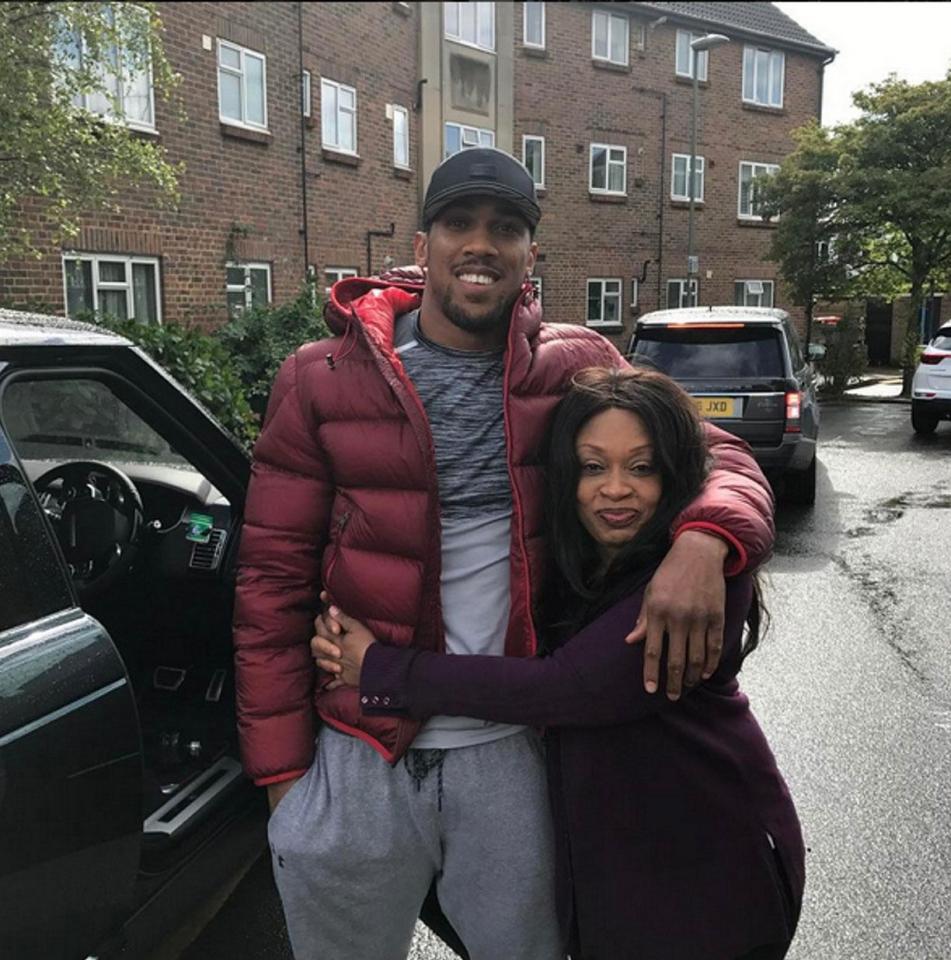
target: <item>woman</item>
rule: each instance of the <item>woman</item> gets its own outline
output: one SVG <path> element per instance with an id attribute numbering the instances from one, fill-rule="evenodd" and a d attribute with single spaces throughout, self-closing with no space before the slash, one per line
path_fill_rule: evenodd
<path id="1" fill-rule="evenodd" d="M 451 714 L 546 727 L 549 791 L 558 843 L 556 876 L 559 911 L 572 958 L 590 960 L 778 960 L 786 954 L 797 923 L 804 882 L 804 850 L 796 812 L 767 743 L 735 681 L 743 659 L 758 643 L 760 606 L 751 576 L 732 577 L 727 586 L 723 655 L 717 672 L 677 701 L 643 691 L 643 646 L 624 643 L 652 572 L 668 548 L 671 521 L 704 483 L 706 453 L 698 416 L 691 398 L 669 378 L 654 371 L 591 369 L 578 375 L 553 420 L 547 454 L 547 517 L 553 569 L 540 612 L 549 655 L 533 659 L 453 656 L 377 644 L 367 629 L 333 607 L 335 643 L 315 637 L 320 665 L 346 683 L 359 684 L 366 713 L 405 713 L 419 718 Z"/>

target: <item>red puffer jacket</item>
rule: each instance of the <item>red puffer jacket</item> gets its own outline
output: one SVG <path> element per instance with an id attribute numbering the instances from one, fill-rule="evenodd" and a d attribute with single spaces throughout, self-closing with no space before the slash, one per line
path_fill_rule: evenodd
<path id="1" fill-rule="evenodd" d="M 441 542 L 436 464 L 432 438 L 422 405 L 392 347 L 394 318 L 420 305 L 420 274 L 407 270 L 398 281 L 347 279 L 334 286 L 326 317 L 338 337 L 303 346 L 283 364 L 274 386 L 264 427 L 256 446 L 241 543 L 235 613 L 235 641 L 239 728 L 246 771 L 260 784 L 281 781 L 306 770 L 312 760 L 316 713 L 333 727 L 366 740 L 390 762 L 396 762 L 409 747 L 420 725 L 411 719 L 362 716 L 355 689 L 317 690 L 309 642 L 322 584 L 341 608 L 364 622 L 384 642 L 442 651 L 444 641 L 440 600 Z M 550 415 L 572 375 L 586 366 L 624 363 L 607 340 L 579 325 L 541 324 L 541 310 L 528 289 L 513 311 L 505 362 L 504 417 L 513 499 L 511 562 L 511 612 L 506 638 L 506 654 L 525 657 L 536 650 L 530 609 L 542 567 L 541 469 L 537 454 Z M 717 463 L 704 492 L 678 519 L 677 531 L 694 527 L 713 529 L 732 543 L 736 569 L 763 561 L 772 547 L 772 497 L 766 482 L 742 441 L 710 428 Z"/>

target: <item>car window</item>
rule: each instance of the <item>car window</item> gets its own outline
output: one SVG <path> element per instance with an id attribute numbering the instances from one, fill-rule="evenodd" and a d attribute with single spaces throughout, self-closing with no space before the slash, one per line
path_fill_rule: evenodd
<path id="1" fill-rule="evenodd" d="M 784 321 L 783 325 L 789 349 L 792 366 L 794 371 L 798 371 L 803 367 L 805 363 L 798 335 L 791 321 Z"/>
<path id="2" fill-rule="evenodd" d="M 55 460 L 76 459 L 165 464 L 175 466 L 190 466 L 160 435 L 114 394 L 107 384 L 96 379 L 75 377 L 59 379 L 18 379 L 8 385 L 3 394 L 0 415 L 10 438 L 22 459 Z"/>
<path id="3" fill-rule="evenodd" d="M 772 328 L 706 329 L 700 326 L 687 328 L 660 328 L 638 331 L 635 355 L 646 357 L 661 370 L 676 379 L 684 380 L 708 378 L 759 377 L 782 378 L 785 374 L 779 331 Z"/>
<path id="4" fill-rule="evenodd" d="M 929 345 L 936 349 L 951 351 L 951 331 L 940 331 Z"/>
<path id="5" fill-rule="evenodd" d="M 31 622 L 73 605 L 72 597 L 40 510 L 19 470 L 11 462 L 0 462 L 0 599 L 0 631 Z M 0 460 L 10 459 L 9 449 L 0 431 Z"/>

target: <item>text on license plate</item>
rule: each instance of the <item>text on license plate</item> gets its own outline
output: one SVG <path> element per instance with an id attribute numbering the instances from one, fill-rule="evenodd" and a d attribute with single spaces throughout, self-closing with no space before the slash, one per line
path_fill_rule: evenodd
<path id="1" fill-rule="evenodd" d="M 714 418 L 733 418 L 741 415 L 740 403 L 734 398 L 704 396 L 695 398 L 700 413 L 704 416 Z"/>

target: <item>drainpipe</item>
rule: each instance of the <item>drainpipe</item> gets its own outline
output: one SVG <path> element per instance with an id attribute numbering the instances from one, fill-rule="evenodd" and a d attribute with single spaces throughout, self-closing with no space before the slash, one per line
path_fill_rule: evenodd
<path id="1" fill-rule="evenodd" d="M 655 97 L 661 101 L 661 110 L 660 183 L 657 220 L 658 228 L 656 263 L 657 267 L 657 308 L 662 309 L 663 247 L 665 182 L 667 142 L 667 96 L 666 92 L 640 87 L 633 87 L 634 92 Z M 646 279 L 646 263 L 643 277 Z"/>
<path id="2" fill-rule="evenodd" d="M 824 86 L 824 72 L 826 67 L 832 63 L 836 56 L 836 52 L 834 52 L 821 62 L 818 70 L 819 80 L 818 95 L 817 116 L 817 120 L 820 126 L 822 122 L 822 109 Z"/>
<path id="3" fill-rule="evenodd" d="M 302 225 L 301 232 L 303 244 L 304 272 L 305 282 L 310 280 L 309 238 L 308 227 L 308 212 L 306 158 L 306 121 L 303 108 L 303 82 L 304 70 L 303 47 L 303 2 L 297 2 L 298 26 L 298 38 L 299 70 L 298 80 L 299 98 L 298 108 L 300 115 L 300 141 L 299 150 L 301 166 Z"/>

